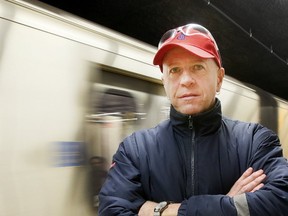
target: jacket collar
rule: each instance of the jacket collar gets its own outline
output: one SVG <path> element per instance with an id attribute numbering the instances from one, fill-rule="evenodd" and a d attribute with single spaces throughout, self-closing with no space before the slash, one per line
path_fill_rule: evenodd
<path id="1" fill-rule="evenodd" d="M 207 135 L 214 132 L 218 130 L 221 125 L 222 117 L 221 105 L 220 100 L 216 98 L 215 104 L 213 108 L 205 112 L 199 114 L 193 115 L 185 115 L 176 111 L 172 105 L 171 106 L 170 115 L 170 119 L 172 123 L 173 129 L 180 133 L 180 134 L 185 133 L 192 129 L 195 130 L 196 134 L 199 135 Z M 190 127 L 189 125 L 190 122 Z"/>

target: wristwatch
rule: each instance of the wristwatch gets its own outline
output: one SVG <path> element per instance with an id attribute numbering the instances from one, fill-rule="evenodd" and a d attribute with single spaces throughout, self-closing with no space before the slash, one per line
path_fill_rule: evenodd
<path id="1" fill-rule="evenodd" d="M 154 209 L 154 213 L 153 216 L 161 216 L 161 215 L 166 208 L 167 208 L 170 203 L 171 205 L 171 202 L 169 201 L 164 201 L 160 202 Z"/>

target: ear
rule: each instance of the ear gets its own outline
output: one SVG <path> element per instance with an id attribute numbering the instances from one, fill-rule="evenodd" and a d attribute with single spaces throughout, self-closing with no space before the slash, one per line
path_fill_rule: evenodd
<path id="1" fill-rule="evenodd" d="M 167 87 L 164 75 L 163 74 L 161 78 L 162 82 L 166 95 L 169 100 L 170 100 L 169 97 L 169 90 L 168 92 Z"/>
<path id="2" fill-rule="evenodd" d="M 217 85 L 216 92 L 220 92 L 220 91 L 223 81 L 225 73 L 225 69 L 222 67 L 218 69 L 217 74 Z"/>

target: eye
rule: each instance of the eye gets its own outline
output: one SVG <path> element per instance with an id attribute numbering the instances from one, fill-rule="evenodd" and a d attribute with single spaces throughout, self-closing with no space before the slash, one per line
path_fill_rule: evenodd
<path id="1" fill-rule="evenodd" d="M 204 68 L 204 66 L 200 64 L 195 64 L 197 65 L 193 65 L 193 71 L 197 71 L 205 69 Z"/>
<path id="2" fill-rule="evenodd" d="M 178 73 L 182 70 L 181 69 L 180 67 L 174 67 L 170 69 L 169 72 L 170 73 L 175 74 L 173 73 Z"/>

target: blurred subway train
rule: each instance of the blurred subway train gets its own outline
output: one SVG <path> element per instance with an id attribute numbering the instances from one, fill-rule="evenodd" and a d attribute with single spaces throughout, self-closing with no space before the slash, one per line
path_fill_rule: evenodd
<path id="1" fill-rule="evenodd" d="M 94 201 L 91 201 L 89 175 L 92 157 L 102 158 L 102 170 L 107 170 L 113 154 L 124 137 L 138 129 L 152 127 L 161 121 L 168 118 L 170 105 L 161 83 L 161 74 L 158 68 L 153 65 L 152 61 L 156 48 L 65 12 L 36 1 L 0 0 L 0 147 L 0 216 L 66 216 L 95 215 Z M 244 121 L 259 122 L 277 132 L 282 144 L 285 156 L 288 157 L 288 103 L 260 89 L 245 84 L 226 76 L 221 92 L 218 96 L 222 102 L 223 112 L 226 116 Z"/>

